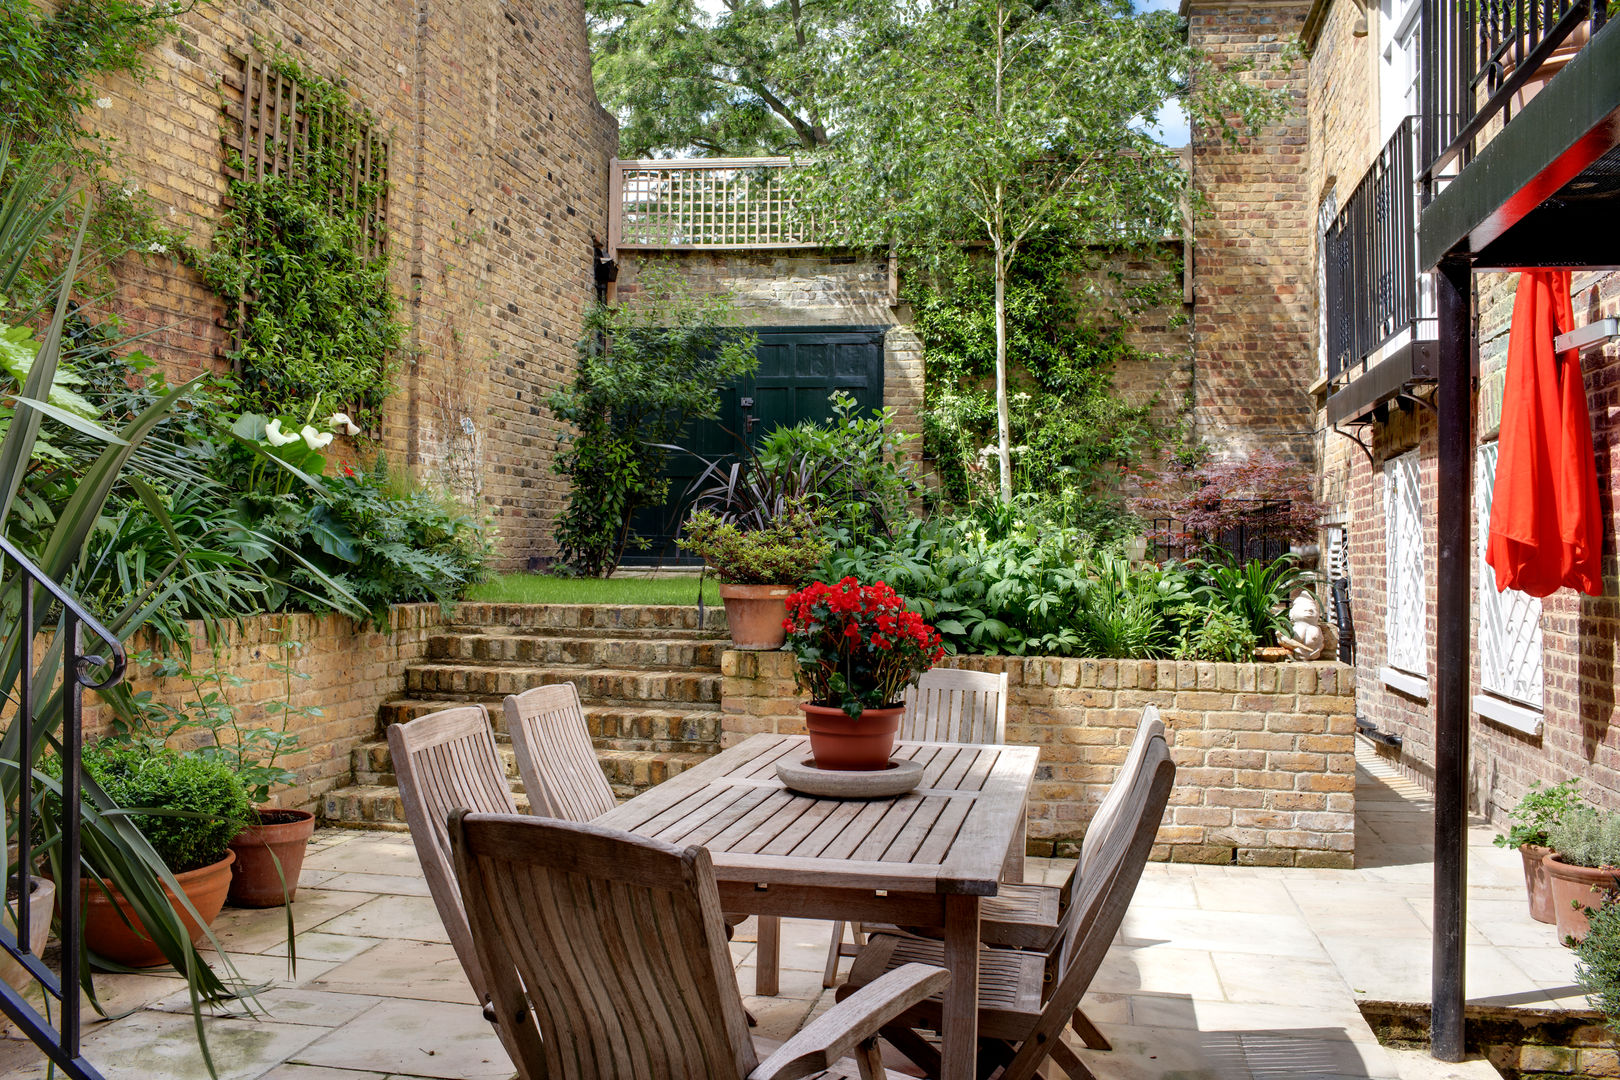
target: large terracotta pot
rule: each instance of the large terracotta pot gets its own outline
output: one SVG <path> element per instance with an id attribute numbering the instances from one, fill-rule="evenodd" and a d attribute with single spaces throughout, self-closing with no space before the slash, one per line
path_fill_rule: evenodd
<path id="1" fill-rule="evenodd" d="M 724 603 L 732 642 L 740 650 L 762 651 L 780 648 L 786 640 L 786 632 L 783 626 L 786 616 L 786 598 L 795 591 L 789 586 L 720 584 L 719 591 Z"/>
<path id="2" fill-rule="evenodd" d="M 228 845 L 237 858 L 232 866 L 228 902 L 237 906 L 256 908 L 281 906 L 294 898 L 307 844 L 315 828 L 314 814 L 307 811 L 266 807 L 258 810 L 261 824 L 247 826 Z"/>
<path id="3" fill-rule="evenodd" d="M 1575 58 L 1590 41 L 1590 23 L 1582 20 L 1514 94 L 1512 107 L 1514 115 L 1522 110 L 1556 74 Z M 1503 61 L 1503 79 L 1509 78 L 1515 66 L 1510 55 Z M 1529 52 L 1529 43 L 1527 39 L 1524 44 L 1525 51 Z"/>
<path id="4" fill-rule="evenodd" d="M 165 957 L 144 931 L 138 934 L 125 923 L 126 918 L 136 926 L 140 925 L 127 901 L 110 882 L 106 883 L 118 903 L 116 907 L 94 880 L 86 878 L 81 881 L 81 893 L 85 910 L 85 943 L 92 951 L 111 961 L 135 968 L 154 967 L 166 963 Z M 176 908 L 187 927 L 194 945 L 202 941 L 204 927 L 212 923 L 222 909 L 231 880 L 231 867 L 236 857 L 234 852 L 228 852 L 225 858 L 213 864 L 176 875 L 176 881 L 202 920 L 200 926 L 184 907 L 176 903 Z M 165 884 L 165 891 L 173 902 L 173 894 Z"/>
<path id="5" fill-rule="evenodd" d="M 1550 883 L 1544 863 L 1546 855 L 1550 853 L 1550 849 L 1532 844 L 1524 844 L 1520 848 L 1524 869 L 1530 915 L 1537 921 L 1549 924 L 1556 923 L 1555 911 Z"/>
<path id="6" fill-rule="evenodd" d="M 1620 892 L 1620 867 L 1588 868 L 1565 863 L 1556 852 L 1548 852 L 1543 863 L 1550 881 L 1551 894 L 1559 939 L 1567 942 L 1583 940 L 1589 928 L 1586 909 L 1599 907 L 1610 897 Z"/>
<path id="7" fill-rule="evenodd" d="M 812 753 L 818 768 L 851 771 L 875 771 L 886 767 L 893 749 L 900 718 L 904 711 L 904 706 L 876 709 L 865 709 L 858 720 L 852 719 L 840 708 L 801 703 L 800 707 L 805 713 Z"/>

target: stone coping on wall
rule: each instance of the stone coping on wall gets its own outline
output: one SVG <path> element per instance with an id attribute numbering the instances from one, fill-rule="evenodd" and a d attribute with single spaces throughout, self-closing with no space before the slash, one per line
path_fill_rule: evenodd
<path id="1" fill-rule="evenodd" d="M 1355 776 L 1353 670 L 1339 663 L 1230 664 L 1202 662 L 1039 657 L 956 656 L 944 666 L 1007 673 L 1009 685 L 1008 742 L 1041 747 L 1041 757 L 1029 799 L 1029 852 L 1038 855 L 1071 855 L 1126 754 L 1144 705 L 1158 706 L 1179 772 L 1153 854 L 1156 859 L 1183 862 L 1313 867 L 1353 866 Z M 723 742 L 728 746 L 761 732 L 803 733 L 791 653 L 731 651 L 722 654 Z"/>

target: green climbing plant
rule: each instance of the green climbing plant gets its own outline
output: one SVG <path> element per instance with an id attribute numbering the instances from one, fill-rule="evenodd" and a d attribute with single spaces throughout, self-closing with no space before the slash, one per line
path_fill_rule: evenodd
<path id="1" fill-rule="evenodd" d="M 369 209 L 388 187 L 378 168 L 357 176 L 353 145 L 377 121 L 351 99 L 342 85 L 307 72 L 290 60 L 277 55 L 272 66 L 302 90 L 298 111 L 307 136 L 300 137 L 295 168 L 273 176 L 247 169 L 239 151 L 229 153 L 231 206 L 208 251 L 193 256 L 208 285 L 227 301 L 238 345 L 232 356 L 241 377 L 241 406 L 268 413 L 303 413 L 313 403 L 348 413 L 362 428 L 373 428 L 391 388 L 404 329 L 390 285 L 386 244 L 367 235 Z M 293 133 L 284 126 L 269 138 L 291 139 Z"/>

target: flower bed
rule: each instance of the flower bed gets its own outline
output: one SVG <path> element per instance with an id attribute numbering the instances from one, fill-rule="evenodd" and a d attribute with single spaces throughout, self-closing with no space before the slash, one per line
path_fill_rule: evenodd
<path id="1" fill-rule="evenodd" d="M 1261 664 L 1014 657 L 955 656 L 943 665 L 1009 674 L 1008 742 L 1041 746 L 1042 754 L 1029 804 L 1029 853 L 1072 855 L 1127 749 L 1144 705 L 1156 704 L 1166 724 L 1179 776 L 1153 857 L 1170 861 L 1316 867 L 1350 867 L 1354 848 L 1354 695 L 1352 668 L 1337 663 Z M 727 651 L 722 658 L 723 741 L 728 746 L 759 732 L 804 733 L 792 653 Z"/>

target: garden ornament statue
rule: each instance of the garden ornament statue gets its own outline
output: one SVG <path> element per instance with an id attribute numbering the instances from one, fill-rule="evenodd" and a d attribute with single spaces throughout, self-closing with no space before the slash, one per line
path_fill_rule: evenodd
<path id="1" fill-rule="evenodd" d="M 1322 653 L 1326 642 L 1321 622 L 1320 611 L 1310 591 L 1303 591 L 1293 601 L 1289 615 L 1292 626 L 1290 635 L 1279 637 L 1279 644 L 1289 649 L 1294 659 L 1300 661 L 1316 660 Z"/>

